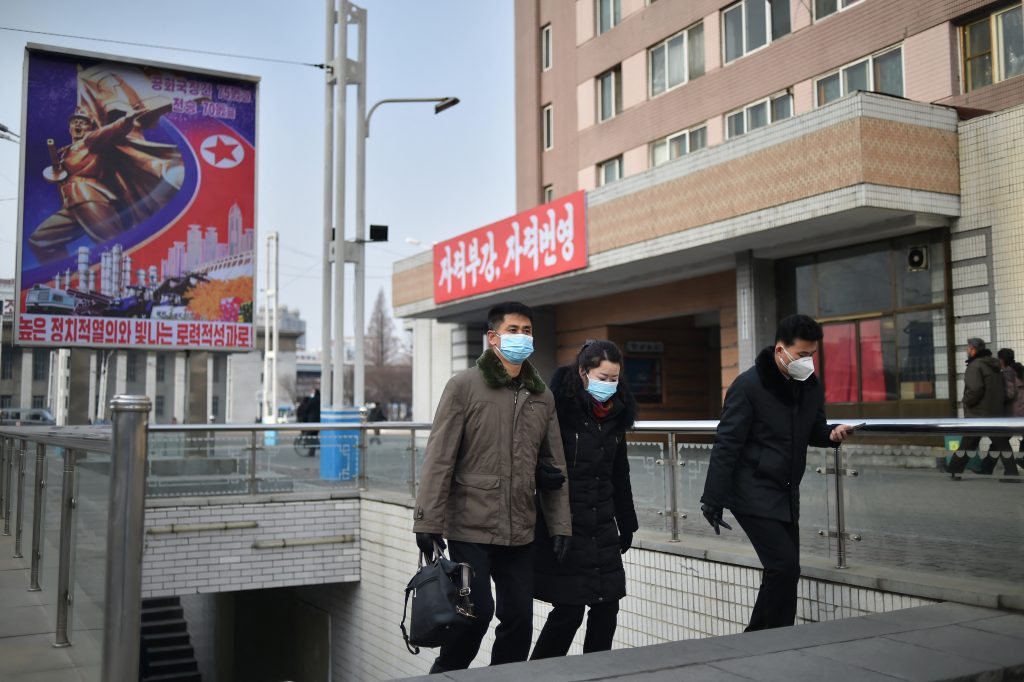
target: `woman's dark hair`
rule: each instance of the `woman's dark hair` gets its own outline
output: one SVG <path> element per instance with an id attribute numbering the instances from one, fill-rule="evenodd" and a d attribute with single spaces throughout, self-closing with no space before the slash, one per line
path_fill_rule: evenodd
<path id="1" fill-rule="evenodd" d="M 1008 348 L 998 349 L 997 356 L 1003 362 L 1005 366 L 1013 369 L 1019 379 L 1024 380 L 1024 365 L 1015 361 L 1015 354 L 1013 350 Z"/>
<path id="2" fill-rule="evenodd" d="M 587 374 L 606 360 L 619 365 L 620 369 L 616 395 L 624 404 L 629 415 L 635 416 L 637 408 L 636 402 L 627 380 L 623 358 L 623 354 L 616 344 L 608 340 L 589 340 L 584 343 L 579 351 L 573 364 L 569 366 L 570 371 L 565 372 L 564 389 L 567 396 L 576 396 L 585 393 L 580 372 Z M 632 428 L 632 420 L 626 427 Z"/>

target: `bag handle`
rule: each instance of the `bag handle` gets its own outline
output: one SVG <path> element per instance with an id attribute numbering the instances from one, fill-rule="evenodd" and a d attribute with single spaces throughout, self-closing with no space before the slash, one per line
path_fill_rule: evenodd
<path id="1" fill-rule="evenodd" d="M 405 591 L 405 599 L 403 607 L 403 613 L 402 620 L 400 624 L 400 628 L 406 646 L 409 652 L 417 656 L 420 652 L 420 647 L 410 644 L 408 632 L 405 623 L 408 609 L 409 595 L 412 589 L 407 587 Z"/>

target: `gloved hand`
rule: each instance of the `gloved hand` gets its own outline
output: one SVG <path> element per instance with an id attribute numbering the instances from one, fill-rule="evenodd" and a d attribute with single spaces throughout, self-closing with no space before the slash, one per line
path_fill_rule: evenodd
<path id="1" fill-rule="evenodd" d="M 625 532 L 620 532 L 619 537 L 620 554 L 624 554 L 632 547 L 633 533 L 627 531 Z"/>
<path id="2" fill-rule="evenodd" d="M 716 535 L 720 535 L 720 527 L 724 528 L 728 530 L 732 530 L 731 526 L 723 520 L 723 508 L 719 506 L 714 506 L 706 504 L 702 504 L 701 509 L 702 513 L 714 530 Z"/>
<path id="3" fill-rule="evenodd" d="M 554 554 L 558 563 L 563 563 L 567 556 L 571 540 L 571 536 L 554 535 L 556 536 L 552 536 L 552 546 Z"/>
<path id="4" fill-rule="evenodd" d="M 434 542 L 442 550 L 446 549 L 446 545 L 441 534 L 417 532 L 415 535 L 416 543 L 420 551 L 427 557 L 428 561 L 434 561 Z"/>
<path id="5" fill-rule="evenodd" d="M 560 469 L 556 467 L 542 462 L 538 462 L 535 472 L 535 481 L 537 490 L 557 490 L 561 488 L 565 481 L 565 477 Z"/>

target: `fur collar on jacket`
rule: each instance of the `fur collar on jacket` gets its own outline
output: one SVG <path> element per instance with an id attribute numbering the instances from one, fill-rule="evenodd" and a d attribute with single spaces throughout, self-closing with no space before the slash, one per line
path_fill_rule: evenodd
<path id="1" fill-rule="evenodd" d="M 555 398 L 556 408 L 561 423 L 570 423 L 570 410 L 574 408 L 589 415 L 592 399 L 589 394 L 584 390 L 573 396 L 569 396 L 568 381 L 575 367 L 567 365 L 557 368 L 551 379 L 551 387 Z M 633 427 L 636 417 L 635 409 L 631 408 L 617 392 L 612 398 L 613 404 L 612 410 L 607 419 L 616 422 L 621 422 L 627 430 Z"/>
<path id="2" fill-rule="evenodd" d="M 797 382 L 782 375 L 776 363 L 774 355 L 774 345 L 764 349 L 758 354 L 755 364 L 760 381 L 765 388 L 785 403 L 793 403 L 796 396 L 794 392 L 794 383 L 797 390 L 802 389 L 804 385 L 811 386 L 817 385 L 818 381 L 817 373 L 813 374 L 804 382 Z"/>
<path id="3" fill-rule="evenodd" d="M 477 359 L 476 364 L 480 370 L 487 385 L 492 388 L 503 388 L 510 382 L 511 378 L 501 361 L 493 350 L 489 348 Z M 541 395 L 546 390 L 546 386 L 539 374 L 529 361 L 524 361 L 519 377 L 524 387 L 532 393 Z"/>

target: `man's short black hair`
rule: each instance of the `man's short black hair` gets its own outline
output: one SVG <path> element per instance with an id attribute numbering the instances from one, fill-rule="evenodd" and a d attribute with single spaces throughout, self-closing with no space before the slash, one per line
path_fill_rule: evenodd
<path id="1" fill-rule="evenodd" d="M 523 316 L 530 320 L 531 326 L 533 322 L 533 312 L 531 308 L 519 302 L 512 301 L 499 304 L 490 309 L 487 317 L 489 329 L 496 332 L 504 321 L 506 316 L 512 314 Z"/>
<path id="2" fill-rule="evenodd" d="M 783 318 L 778 325 L 776 335 L 776 341 L 781 341 L 788 346 L 795 344 L 797 339 L 814 342 L 822 340 L 823 332 L 821 325 L 812 318 L 801 314 L 796 314 Z"/>

